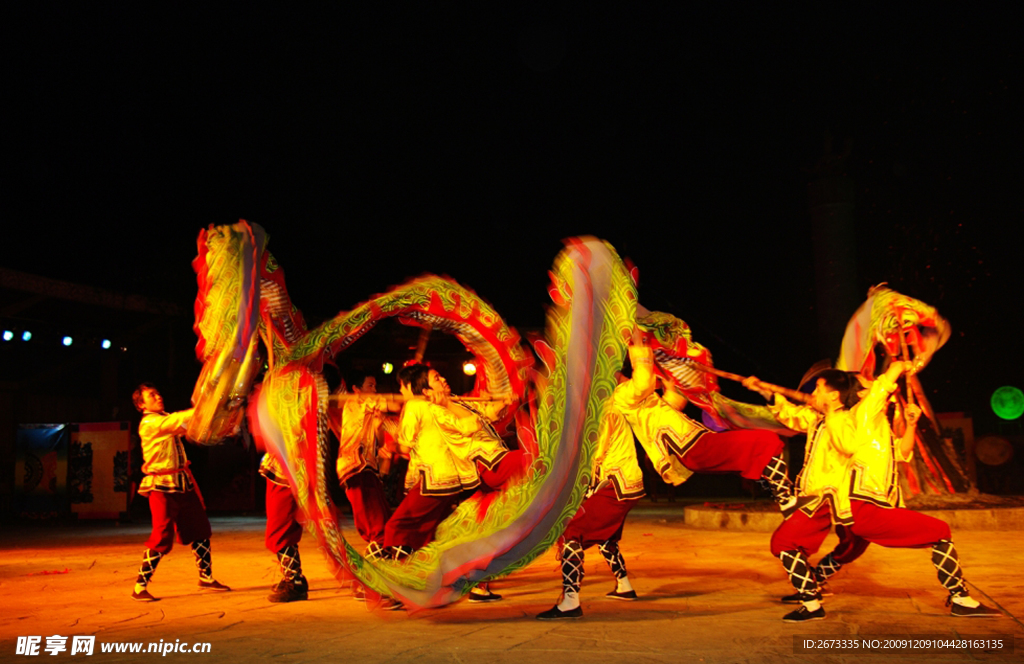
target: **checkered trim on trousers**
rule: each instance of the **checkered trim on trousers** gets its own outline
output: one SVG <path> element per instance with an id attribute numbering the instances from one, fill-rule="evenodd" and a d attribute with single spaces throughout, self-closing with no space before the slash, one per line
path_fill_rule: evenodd
<path id="1" fill-rule="evenodd" d="M 769 488 L 775 500 L 779 503 L 784 503 L 792 497 L 793 493 L 793 485 L 788 475 L 788 467 L 782 456 L 777 455 L 771 459 L 767 465 L 763 468 L 761 479 Z"/>
<path id="2" fill-rule="evenodd" d="M 819 561 L 818 565 L 813 569 L 819 580 L 826 580 L 840 570 L 843 565 L 835 560 L 831 553 L 829 553 Z"/>
<path id="3" fill-rule="evenodd" d="M 939 582 L 954 596 L 969 596 L 964 580 L 956 549 L 952 541 L 946 540 L 941 540 L 932 546 L 932 561 L 937 571 Z"/>
<path id="4" fill-rule="evenodd" d="M 798 550 L 780 552 L 779 557 L 787 573 L 794 588 L 803 595 L 818 595 L 818 583 L 804 553 Z"/>
<path id="5" fill-rule="evenodd" d="M 164 554 L 148 548 L 143 551 L 143 559 L 136 582 L 144 586 L 148 584 L 157 567 Z"/>
<path id="6" fill-rule="evenodd" d="M 199 572 L 200 579 L 204 581 L 213 581 L 212 570 L 211 543 L 209 539 L 192 542 L 191 546 L 195 559 L 196 566 Z"/>
<path id="7" fill-rule="evenodd" d="M 582 544 L 575 540 L 566 540 L 563 546 L 561 561 L 561 568 L 563 579 L 563 588 L 567 591 L 579 593 L 584 574 L 584 550 Z"/>
<path id="8" fill-rule="evenodd" d="M 288 545 L 276 553 L 284 581 L 291 581 L 302 576 L 301 561 L 299 550 L 297 545 Z"/>
<path id="9" fill-rule="evenodd" d="M 597 545 L 606 562 L 617 580 L 628 576 L 624 559 L 619 548 L 617 540 L 607 540 Z"/>

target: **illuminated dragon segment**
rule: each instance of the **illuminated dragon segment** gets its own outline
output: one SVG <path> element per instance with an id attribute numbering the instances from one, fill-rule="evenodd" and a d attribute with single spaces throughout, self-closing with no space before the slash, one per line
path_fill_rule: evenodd
<path id="1" fill-rule="evenodd" d="M 950 336 L 950 326 L 930 305 L 892 290 L 881 284 L 869 290 L 867 298 L 848 323 L 836 368 L 855 372 L 872 379 L 897 359 L 915 360 L 919 372 Z M 684 394 L 719 426 L 731 428 L 759 428 L 773 430 L 783 436 L 796 433 L 782 426 L 766 408 L 729 399 L 721 394 L 715 375 L 702 368 L 713 368 L 710 352 L 694 340 L 686 323 L 669 314 L 654 312 L 638 318 L 637 325 L 651 333 L 658 373 L 665 379 L 673 381 Z M 915 458 L 901 475 L 906 481 L 906 494 L 915 495 L 926 489 L 933 493 L 964 491 L 970 486 L 956 454 L 941 437 L 935 425 L 935 417 L 917 376 L 913 374 L 908 381 L 911 392 L 900 398 L 901 408 L 895 419 L 896 434 L 902 435 L 902 405 L 909 399 L 920 404 L 932 426 L 918 428 Z"/>
<path id="2" fill-rule="evenodd" d="M 196 391 L 197 408 L 207 415 L 196 419 L 189 437 L 210 445 L 232 432 L 239 401 L 252 387 L 257 332 L 242 334 L 253 327 L 250 303 L 259 300 L 259 331 L 268 353 L 268 370 L 249 403 L 250 426 L 257 438 L 284 460 L 300 507 L 338 577 L 353 575 L 372 590 L 398 597 L 414 608 L 443 605 L 459 598 L 475 584 L 519 569 L 549 547 L 557 538 L 583 499 L 602 404 L 611 392 L 635 312 L 636 291 L 620 259 L 608 245 L 592 239 L 570 241 L 554 265 L 552 292 L 557 303 L 549 311 L 546 376 L 536 376 L 535 417 L 516 416 L 517 433 L 534 460 L 531 471 L 505 488 L 481 513 L 476 500 L 467 501 L 439 527 L 435 541 L 403 562 L 365 560 L 343 539 L 325 481 L 328 393 L 320 372 L 323 362 L 345 348 L 383 318 L 394 317 L 411 324 L 428 324 L 455 334 L 483 367 L 480 383 L 492 397 L 525 397 L 532 358 L 519 344 L 519 338 L 481 298 L 450 280 L 432 276 L 416 279 L 309 330 L 288 297 L 282 271 L 265 248 L 266 236 L 259 227 L 242 222 L 228 227 L 212 227 L 200 234 L 196 268 L 200 291 L 197 300 L 197 352 L 205 367 Z M 252 265 L 259 265 L 259 279 L 252 278 Z"/>
<path id="3" fill-rule="evenodd" d="M 934 307 L 890 289 L 883 283 L 869 289 L 867 298 L 848 323 L 836 368 L 859 373 L 869 379 L 881 374 L 895 360 L 913 360 L 918 368 L 907 380 L 908 390 L 906 394 L 899 393 L 900 411 L 896 413 L 894 425 L 899 436 L 903 433 L 902 407 L 907 402 L 918 402 L 928 421 L 918 423 L 914 458 L 901 472 L 905 493 L 915 495 L 926 491 L 937 494 L 960 492 L 970 489 L 970 480 L 951 444 L 942 438 L 935 415 L 917 375 L 949 338 L 951 331 L 949 324 Z"/>
<path id="4" fill-rule="evenodd" d="M 783 435 L 792 435 L 796 433 L 780 424 L 766 407 L 736 401 L 722 395 L 715 374 L 698 368 L 714 368 L 710 351 L 698 342 L 693 341 L 689 326 L 683 321 L 667 313 L 651 312 L 638 318 L 636 325 L 650 334 L 658 374 L 665 380 L 671 380 L 688 399 L 710 417 L 717 428 L 767 429 Z"/>

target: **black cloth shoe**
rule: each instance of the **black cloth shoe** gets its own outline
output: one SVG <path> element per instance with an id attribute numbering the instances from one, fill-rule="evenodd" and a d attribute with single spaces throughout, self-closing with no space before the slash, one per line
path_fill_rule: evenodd
<path id="1" fill-rule="evenodd" d="M 999 611 L 979 603 L 979 606 L 972 608 L 961 605 L 951 601 L 950 597 L 946 603 L 951 606 L 951 615 L 955 617 L 978 617 L 982 618 L 995 617 L 999 617 L 1004 615 Z"/>
<path id="2" fill-rule="evenodd" d="M 623 591 L 614 590 L 606 594 L 606 597 L 619 600 L 628 601 L 636 601 L 638 597 L 635 590 Z"/>
<path id="3" fill-rule="evenodd" d="M 535 619 L 542 620 L 575 619 L 584 617 L 583 616 L 581 605 L 568 611 L 561 611 L 556 605 L 550 609 L 537 615 Z"/>
<path id="4" fill-rule="evenodd" d="M 151 595 L 148 591 L 148 589 L 144 589 L 138 592 L 133 590 L 132 597 L 135 601 L 150 602 L 159 601 L 159 599 Z"/>
<path id="5" fill-rule="evenodd" d="M 268 601 L 275 603 L 285 603 L 304 600 L 308 600 L 308 585 L 291 580 L 279 583 L 277 588 L 268 597 Z"/>
<path id="6" fill-rule="evenodd" d="M 201 579 L 199 580 L 198 587 L 203 590 L 222 591 L 230 591 L 231 588 L 215 580 L 205 581 Z"/>
<path id="7" fill-rule="evenodd" d="M 498 601 L 502 599 L 501 595 L 485 590 L 477 588 L 472 589 L 468 595 L 468 601 L 471 603 L 485 603 Z"/>
<path id="8" fill-rule="evenodd" d="M 809 611 L 805 605 L 783 617 L 783 622 L 804 622 L 824 619 L 826 616 L 824 608 L 820 607 L 814 611 Z"/>
<path id="9" fill-rule="evenodd" d="M 403 603 L 392 598 L 383 598 L 379 606 L 380 609 L 386 611 L 391 611 L 406 610 Z"/>
<path id="10" fill-rule="evenodd" d="M 361 586 L 356 586 L 353 592 L 353 599 L 357 601 L 364 602 L 366 601 L 366 594 L 365 589 Z"/>

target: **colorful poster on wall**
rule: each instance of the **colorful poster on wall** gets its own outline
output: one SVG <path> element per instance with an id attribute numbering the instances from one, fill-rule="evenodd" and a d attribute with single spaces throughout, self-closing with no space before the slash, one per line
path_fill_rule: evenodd
<path id="1" fill-rule="evenodd" d="M 109 422 L 105 423 L 82 423 L 69 425 L 70 439 L 68 458 L 68 490 L 72 511 L 80 518 L 115 519 L 128 510 L 130 483 L 129 469 L 130 435 L 129 422 Z"/>
<path id="2" fill-rule="evenodd" d="M 44 518 L 66 513 L 68 509 L 67 485 L 68 424 L 23 424 L 18 427 L 15 446 L 15 491 L 14 502 L 16 512 L 25 516 Z"/>

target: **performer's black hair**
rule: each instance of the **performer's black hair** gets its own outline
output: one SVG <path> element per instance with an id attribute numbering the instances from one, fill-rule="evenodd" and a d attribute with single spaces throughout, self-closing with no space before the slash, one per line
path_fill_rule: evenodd
<path id="1" fill-rule="evenodd" d="M 399 375 L 399 379 L 409 385 L 414 395 L 421 396 L 423 391 L 430 388 L 429 381 L 429 375 L 430 367 L 423 364 L 415 364 L 407 367 L 403 368 Z"/>
<path id="2" fill-rule="evenodd" d="M 347 383 L 350 389 L 358 388 L 361 390 L 366 377 L 372 375 L 359 370 L 351 370 L 347 375 Z"/>
<path id="3" fill-rule="evenodd" d="M 862 387 L 855 374 L 835 369 L 826 369 L 816 375 L 814 378 L 824 380 L 825 384 L 828 388 L 839 392 L 840 396 L 840 402 L 844 409 L 850 409 L 859 402 L 860 398 L 858 394 Z"/>
<path id="4" fill-rule="evenodd" d="M 410 370 L 406 377 L 406 383 L 412 388 L 414 395 L 422 398 L 424 389 L 430 389 L 430 368 L 426 365 L 412 365 L 401 371 Z"/>
<path id="5" fill-rule="evenodd" d="M 145 389 L 157 389 L 153 383 L 147 382 L 142 382 L 135 390 L 132 395 L 133 404 L 139 412 L 143 412 L 143 393 Z"/>

